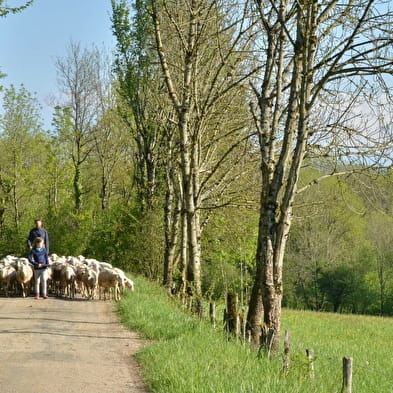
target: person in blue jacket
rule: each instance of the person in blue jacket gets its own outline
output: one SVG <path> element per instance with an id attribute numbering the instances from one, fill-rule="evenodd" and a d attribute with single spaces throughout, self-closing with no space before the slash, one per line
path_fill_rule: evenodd
<path id="1" fill-rule="evenodd" d="M 49 266 L 49 260 L 47 251 L 44 244 L 44 239 L 40 237 L 36 237 L 33 242 L 31 251 L 30 251 L 28 259 L 34 268 L 35 288 L 35 299 L 40 299 L 40 286 L 41 288 L 41 292 L 44 299 L 48 299 L 47 292 L 47 285 L 48 273 L 47 269 Z"/>
<path id="2" fill-rule="evenodd" d="M 42 219 L 36 217 L 35 222 L 35 227 L 30 230 L 27 240 L 27 245 L 30 250 L 32 250 L 33 246 L 33 242 L 35 238 L 40 237 L 43 239 L 48 255 L 49 255 L 49 239 L 47 230 L 43 228 L 43 226 Z"/>

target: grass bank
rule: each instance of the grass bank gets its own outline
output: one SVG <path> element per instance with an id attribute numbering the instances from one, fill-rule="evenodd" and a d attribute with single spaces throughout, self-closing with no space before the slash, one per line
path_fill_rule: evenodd
<path id="1" fill-rule="evenodd" d="M 354 393 L 393 393 L 392 348 L 393 320 L 360 316 L 352 316 L 283 310 L 283 329 L 290 329 L 292 338 L 292 356 L 290 373 L 286 376 L 281 372 L 282 364 L 281 355 L 274 360 L 258 359 L 256 353 L 240 343 L 228 342 L 221 329 L 214 330 L 206 323 L 201 323 L 178 308 L 174 302 L 167 298 L 163 290 L 141 278 L 135 279 L 136 291 L 125 296 L 119 304 L 119 312 L 122 322 L 131 329 L 139 332 L 144 337 L 154 341 L 143 349 L 137 356 L 143 371 L 146 382 L 150 390 L 155 393 L 330 393 L 341 392 L 341 365 L 343 356 L 351 356 L 354 360 Z M 306 348 L 312 348 L 315 353 L 315 378 L 311 380 L 308 371 L 308 362 L 305 355 Z"/>

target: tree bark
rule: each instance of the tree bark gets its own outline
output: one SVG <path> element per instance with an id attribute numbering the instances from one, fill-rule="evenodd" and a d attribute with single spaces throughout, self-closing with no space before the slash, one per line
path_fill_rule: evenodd
<path id="1" fill-rule="evenodd" d="M 174 288 L 173 277 L 175 265 L 175 252 L 178 244 L 179 232 L 179 224 L 181 216 L 181 200 L 179 191 L 175 193 L 176 185 L 176 180 L 174 164 L 172 140 L 169 137 L 168 144 L 168 149 L 167 154 L 168 158 L 166 172 L 166 182 L 167 186 L 165 212 L 165 243 L 164 266 L 164 272 L 163 283 L 169 295 L 171 295 Z"/>

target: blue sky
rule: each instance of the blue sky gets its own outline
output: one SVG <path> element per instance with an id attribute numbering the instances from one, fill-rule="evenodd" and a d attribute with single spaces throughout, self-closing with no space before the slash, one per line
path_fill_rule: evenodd
<path id="1" fill-rule="evenodd" d="M 111 5 L 111 0 L 35 0 L 32 6 L 21 13 L 0 18 L 0 71 L 8 76 L 0 80 L 0 84 L 6 87 L 12 84 L 18 88 L 22 83 L 27 90 L 35 94 L 43 108 L 42 112 L 45 126 L 50 127 L 52 112 L 50 104 L 51 97 L 58 95 L 56 72 L 54 64 L 56 58 L 65 56 L 67 52 L 67 47 L 70 41 L 80 42 L 82 47 L 89 47 L 93 44 L 111 50 L 116 43 L 111 31 L 110 13 Z M 22 1 L 8 0 L 10 6 L 22 4 Z"/>

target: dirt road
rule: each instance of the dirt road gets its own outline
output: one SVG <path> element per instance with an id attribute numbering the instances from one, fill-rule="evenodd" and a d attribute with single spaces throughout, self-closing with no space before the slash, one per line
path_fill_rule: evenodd
<path id="1" fill-rule="evenodd" d="M 132 355 L 144 344 L 137 336 L 119 324 L 117 316 L 113 311 L 113 303 L 108 301 L 69 300 L 53 298 L 36 300 L 32 297 L 26 298 L 0 298 L 0 393 L 147 393 Z"/>

